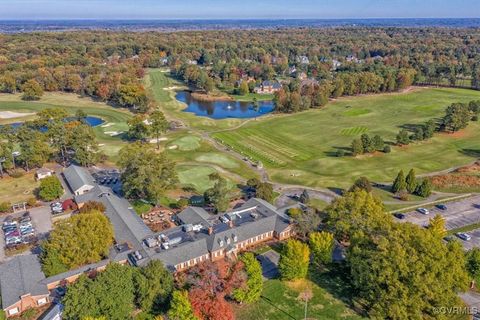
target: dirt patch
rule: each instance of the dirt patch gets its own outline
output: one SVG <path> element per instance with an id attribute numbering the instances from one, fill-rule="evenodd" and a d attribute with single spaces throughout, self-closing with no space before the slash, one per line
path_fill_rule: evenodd
<path id="1" fill-rule="evenodd" d="M 478 161 L 474 163 L 474 164 L 462 167 L 454 171 L 456 173 L 480 173 L 480 161 Z"/>
<path id="2" fill-rule="evenodd" d="M 434 187 L 441 188 L 467 187 L 480 187 L 480 177 L 475 175 L 451 174 L 447 174 L 445 175 L 440 175 L 429 178 L 434 186 Z"/>
<path id="3" fill-rule="evenodd" d="M 456 138 L 456 139 L 460 138 L 464 138 L 468 135 L 467 134 L 465 130 L 461 130 L 453 133 L 441 132 L 440 135 L 452 138 Z"/>

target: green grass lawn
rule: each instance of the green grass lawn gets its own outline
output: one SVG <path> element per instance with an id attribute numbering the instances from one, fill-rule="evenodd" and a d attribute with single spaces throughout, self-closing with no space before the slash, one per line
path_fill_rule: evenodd
<path id="1" fill-rule="evenodd" d="M 257 302 L 250 305 L 240 306 L 235 309 L 236 318 L 240 320 L 248 320 L 252 319 L 267 320 L 283 320 L 304 319 L 304 302 L 299 299 L 299 294 L 307 288 L 313 293 L 313 298 L 309 301 L 307 311 L 307 319 L 319 319 L 323 320 L 346 319 L 363 319 L 353 312 L 346 304 L 326 290 L 326 289 L 313 281 L 307 280 L 290 283 L 275 279 L 264 282 L 264 288 L 261 299 Z"/>
<path id="2" fill-rule="evenodd" d="M 179 180 L 182 187 L 189 186 L 193 186 L 197 192 L 202 193 L 206 190 L 212 187 L 216 182 L 209 180 L 209 175 L 218 171 L 213 168 L 207 165 L 178 165 L 176 168 Z M 230 188 L 234 187 L 237 182 L 233 180 L 227 175 L 220 173 L 223 177 L 227 179 L 228 184 Z"/>
<path id="3" fill-rule="evenodd" d="M 62 93 L 57 92 L 53 93 L 48 92 L 38 101 L 21 101 L 21 94 L 0 94 L 0 111 L 31 112 L 37 112 L 45 108 L 60 107 L 66 109 L 72 116 L 78 110 L 83 110 L 87 115 L 101 118 L 106 122 L 102 125 L 94 128 L 102 151 L 114 160 L 119 149 L 127 143 L 121 139 L 121 135 L 110 135 L 116 133 L 125 132 L 128 128 L 127 121 L 133 116 L 127 109 L 115 108 L 103 103 L 94 101 L 89 98 L 82 98 L 74 94 Z M 29 117 L 3 120 L 3 124 L 34 119 L 34 115 Z"/>
<path id="4" fill-rule="evenodd" d="M 460 89 L 417 89 L 409 93 L 374 95 L 339 99 L 318 110 L 312 110 L 292 115 L 279 115 L 263 118 L 247 123 L 239 129 L 214 133 L 215 138 L 239 152 L 264 164 L 273 180 L 280 182 L 317 187 L 349 187 L 356 178 L 364 175 L 373 181 L 382 182 L 391 181 L 400 169 L 408 170 L 414 167 L 418 174 L 440 170 L 470 162 L 480 156 L 480 123 L 471 123 L 467 129 L 457 135 L 437 134 L 433 139 L 401 148 L 393 146 L 391 153 L 356 157 L 346 156 L 341 158 L 335 157 L 336 150 L 344 148 L 348 150 L 353 139 L 367 131 L 372 136 L 379 133 L 387 142 L 393 142 L 401 126 L 423 123 L 430 119 L 442 117 L 447 106 L 453 102 L 466 102 L 480 99 L 480 92 Z"/>

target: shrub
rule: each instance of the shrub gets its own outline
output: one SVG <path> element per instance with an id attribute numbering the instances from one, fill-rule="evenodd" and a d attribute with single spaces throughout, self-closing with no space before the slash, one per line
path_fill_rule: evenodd
<path id="1" fill-rule="evenodd" d="M 288 213 L 288 215 L 294 219 L 295 219 L 301 216 L 303 212 L 300 208 L 290 208 L 287 213 Z"/>
<path id="2" fill-rule="evenodd" d="M 386 153 L 390 153 L 391 151 L 391 147 L 388 145 L 387 145 L 383 148 L 383 152 Z"/>
<path id="3" fill-rule="evenodd" d="M 408 192 L 404 191 L 400 191 L 397 195 L 400 200 L 404 201 L 408 201 L 410 196 L 409 196 Z"/>
<path id="4" fill-rule="evenodd" d="M 372 186 L 368 178 L 364 177 L 360 177 L 355 181 L 353 185 L 350 189 L 350 191 L 355 191 L 355 189 L 361 189 L 371 193 L 372 189 Z"/>
<path id="5" fill-rule="evenodd" d="M 188 206 L 189 202 L 188 199 L 182 198 L 178 200 L 176 205 L 177 205 L 178 208 L 182 209 Z"/>
<path id="6" fill-rule="evenodd" d="M 345 155 L 345 151 L 341 149 L 338 149 L 335 154 L 337 158 L 338 157 L 344 157 Z"/>
<path id="7" fill-rule="evenodd" d="M 24 176 L 24 172 L 21 170 L 15 170 L 9 173 L 10 177 L 15 178 L 19 178 Z"/>
<path id="8" fill-rule="evenodd" d="M 1 204 L 0 202 L 0 212 L 3 213 L 10 211 L 11 206 L 10 204 L 6 202 L 2 202 Z"/>
<path id="9" fill-rule="evenodd" d="M 60 181 L 59 180 L 56 176 L 49 176 L 49 177 L 42 179 L 40 185 L 39 190 L 39 194 L 40 198 L 46 201 L 52 201 L 52 200 L 60 198 L 61 195 L 62 197 L 63 192 L 63 188 Z"/>
<path id="10" fill-rule="evenodd" d="M 28 206 L 33 207 L 36 205 L 37 201 L 38 200 L 34 197 L 30 197 L 29 199 L 28 197 L 27 204 Z"/>

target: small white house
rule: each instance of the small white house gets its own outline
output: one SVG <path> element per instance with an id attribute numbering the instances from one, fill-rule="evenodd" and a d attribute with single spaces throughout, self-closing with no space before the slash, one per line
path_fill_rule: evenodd
<path id="1" fill-rule="evenodd" d="M 48 177 L 52 176 L 54 172 L 51 170 L 47 168 L 41 168 L 37 170 L 35 176 L 36 180 L 41 180 Z"/>

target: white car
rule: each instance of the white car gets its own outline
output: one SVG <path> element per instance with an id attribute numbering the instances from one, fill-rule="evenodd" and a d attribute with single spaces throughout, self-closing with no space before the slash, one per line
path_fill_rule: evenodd
<path id="1" fill-rule="evenodd" d="M 465 241 L 467 241 L 471 240 L 471 236 L 469 234 L 463 233 L 457 233 L 456 236 Z"/>
<path id="2" fill-rule="evenodd" d="M 428 209 L 424 208 L 419 208 L 416 210 L 420 213 L 425 214 L 423 215 L 428 215 L 430 213 Z"/>

